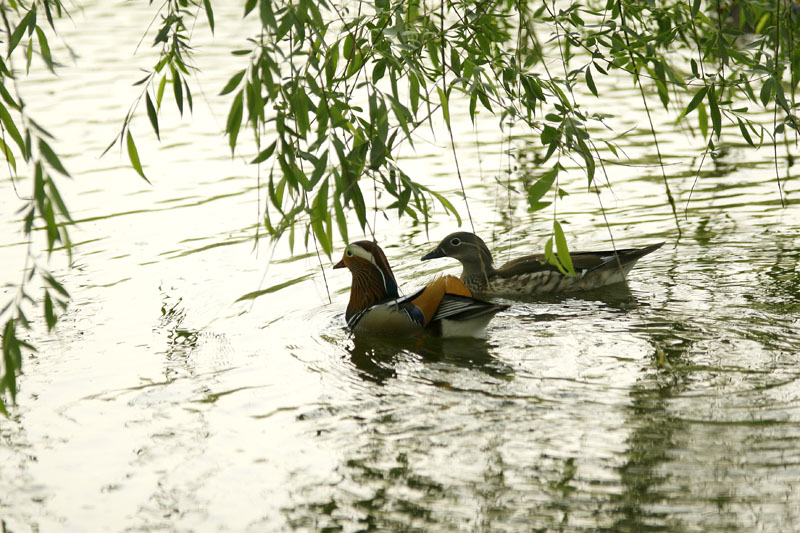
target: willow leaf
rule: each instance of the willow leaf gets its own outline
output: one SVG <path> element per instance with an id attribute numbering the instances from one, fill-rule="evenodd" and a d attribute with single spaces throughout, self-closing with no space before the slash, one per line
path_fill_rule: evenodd
<path id="1" fill-rule="evenodd" d="M 140 176 L 149 184 L 152 184 L 145 175 L 141 164 L 136 146 L 132 135 L 129 128 L 127 135 L 127 149 L 130 161 L 133 167 Z"/>

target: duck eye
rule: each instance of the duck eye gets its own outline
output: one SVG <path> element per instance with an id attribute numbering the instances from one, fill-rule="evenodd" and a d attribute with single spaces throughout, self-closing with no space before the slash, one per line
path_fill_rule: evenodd
<path id="1" fill-rule="evenodd" d="M 453 238 L 452 240 L 451 238 L 450 244 L 454 246 L 458 246 L 461 244 L 461 240 L 458 238 Z"/>
<path id="2" fill-rule="evenodd" d="M 348 257 L 352 257 L 353 255 L 353 253 L 351 249 L 349 248 L 346 249 L 346 254 Z"/>

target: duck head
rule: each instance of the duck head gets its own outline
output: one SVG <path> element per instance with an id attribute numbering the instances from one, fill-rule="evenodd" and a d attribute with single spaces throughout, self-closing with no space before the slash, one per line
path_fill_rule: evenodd
<path id="1" fill-rule="evenodd" d="M 460 261 L 466 267 L 472 267 L 478 271 L 488 272 L 493 270 L 493 259 L 490 251 L 482 239 L 473 233 L 465 232 L 457 232 L 449 235 L 440 242 L 435 249 L 422 257 L 421 260 L 426 260 L 443 257 L 451 257 Z"/>
<path id="2" fill-rule="evenodd" d="M 342 259 L 332 268 L 348 268 L 352 276 L 350 299 L 345 316 L 348 320 L 353 315 L 378 303 L 399 297 L 397 283 L 384 253 L 378 245 L 369 241 L 358 241 L 348 245 L 345 249 Z"/>

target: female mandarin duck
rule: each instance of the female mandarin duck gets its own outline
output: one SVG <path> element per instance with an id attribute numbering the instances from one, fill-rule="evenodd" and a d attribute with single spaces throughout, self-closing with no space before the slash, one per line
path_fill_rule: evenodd
<path id="1" fill-rule="evenodd" d="M 377 244 L 367 241 L 358 241 L 347 246 L 342 259 L 333 268 L 348 268 L 352 275 L 350 299 L 345 316 L 349 328 L 355 333 L 368 332 L 407 336 L 427 334 L 444 337 L 484 337 L 487 324 L 496 313 L 509 307 L 508 305 L 498 305 L 475 299 L 468 288 L 454 276 L 442 276 L 410 296 L 399 297 L 397 284 L 385 255 Z"/>
<path id="2" fill-rule="evenodd" d="M 575 252 L 570 254 L 576 276 L 564 275 L 553 265 L 546 262 L 543 254 L 526 256 L 510 261 L 498 269 L 494 269 L 492 256 L 487 246 L 478 236 L 468 232 L 456 232 L 445 237 L 434 250 L 422 257 L 422 260 L 444 257 L 452 257 L 459 260 L 463 267 L 461 279 L 465 285 L 473 291 L 484 295 L 513 297 L 591 289 L 624 281 L 638 259 L 661 247 L 663 242 L 645 247 L 608 251 Z"/>

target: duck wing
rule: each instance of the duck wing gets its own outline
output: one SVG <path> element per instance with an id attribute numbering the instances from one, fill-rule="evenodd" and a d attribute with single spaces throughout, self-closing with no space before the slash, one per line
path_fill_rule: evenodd
<path id="1" fill-rule="evenodd" d="M 459 321 L 468 320 L 480 316 L 488 314 L 493 314 L 502 310 L 507 309 L 510 305 L 495 304 L 470 297 L 454 294 L 445 294 L 442 299 L 438 308 L 433 316 L 432 321 L 445 319 Z"/>
<path id="2" fill-rule="evenodd" d="M 583 251 L 570 253 L 574 269 L 578 273 L 591 271 L 609 265 L 616 266 L 616 258 L 619 258 L 620 264 L 624 266 L 633 262 L 663 246 L 663 242 L 641 248 L 633 248 L 603 251 Z M 496 274 L 502 278 L 514 277 L 519 275 L 543 271 L 558 271 L 557 267 L 546 262 L 544 254 L 536 254 L 518 258 L 507 263 L 497 270 Z"/>
<path id="3" fill-rule="evenodd" d="M 607 266 L 611 268 L 624 267 L 632 264 L 642 257 L 660 248 L 664 243 L 659 243 L 640 248 L 632 248 L 604 251 L 578 252 L 570 255 L 573 261 L 573 265 L 576 271 L 586 270 L 587 271 L 598 270 Z"/>

